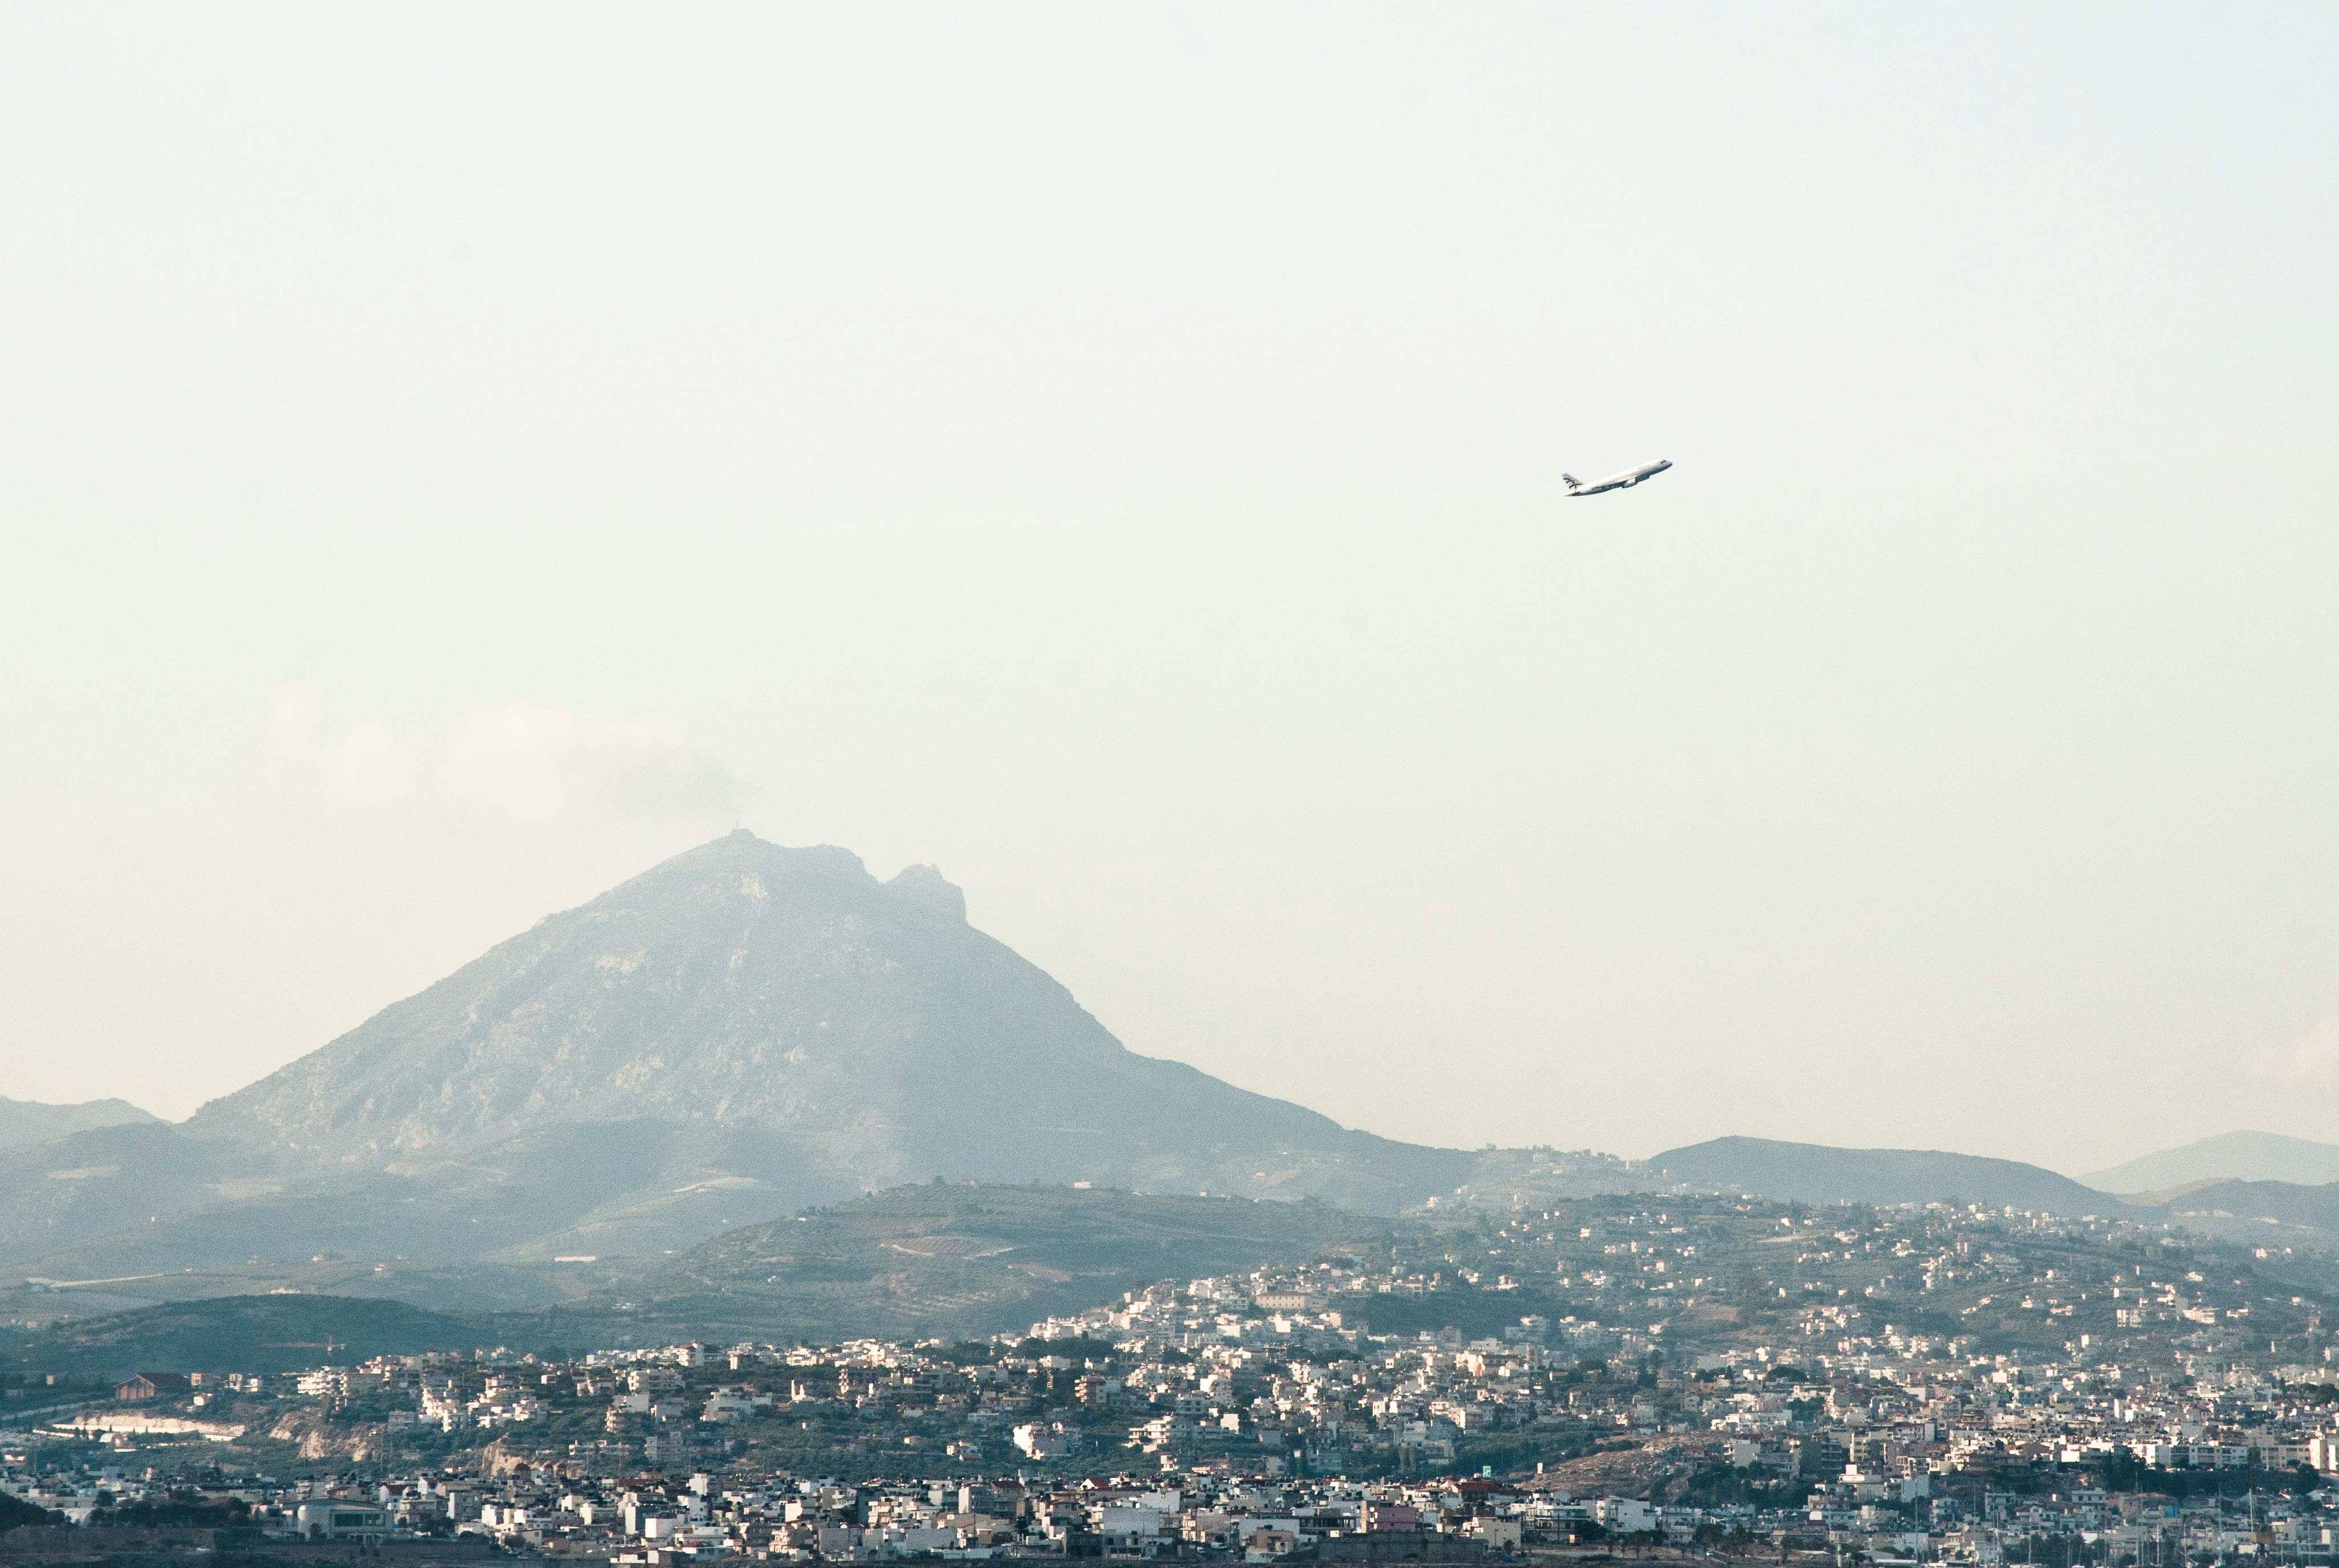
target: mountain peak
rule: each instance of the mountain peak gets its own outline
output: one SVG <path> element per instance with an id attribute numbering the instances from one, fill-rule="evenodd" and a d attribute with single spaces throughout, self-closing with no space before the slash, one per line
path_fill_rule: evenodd
<path id="1" fill-rule="evenodd" d="M 1445 1179 L 1456 1157 L 1382 1142 L 1289 1103 L 1247 1092 L 1183 1065 L 1132 1054 L 1051 977 L 965 922 L 964 894 L 927 864 L 879 883 L 850 850 L 774 845 L 742 830 L 693 848 L 513 939 L 321 1049 L 196 1113 L 189 1131 L 248 1139 L 342 1170 L 505 1158 L 484 1151 L 523 1137 L 602 1139 L 604 1162 L 627 1159 L 656 1127 L 706 1161 L 804 1199 L 937 1176 L 979 1179 L 1088 1179 L 1165 1190 L 1391 1193 Z"/>
<path id="2" fill-rule="evenodd" d="M 966 921 L 966 905 L 963 892 L 943 877 L 937 867 L 929 863 L 909 865 L 884 884 L 890 891 L 962 922 Z"/>
<path id="3" fill-rule="evenodd" d="M 912 863 L 888 881 L 879 883 L 855 853 L 835 845 L 785 846 L 763 840 L 741 827 L 722 837 L 676 856 L 586 905 L 587 910 L 645 886 L 706 879 L 712 889 L 755 902 L 772 897 L 776 881 L 803 877 L 827 879 L 856 888 L 880 888 L 913 904 L 939 912 L 962 923 L 966 919 L 965 893 L 931 863 Z"/>

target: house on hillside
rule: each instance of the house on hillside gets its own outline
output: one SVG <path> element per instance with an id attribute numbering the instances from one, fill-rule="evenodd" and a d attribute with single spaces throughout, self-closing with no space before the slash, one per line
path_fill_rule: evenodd
<path id="1" fill-rule="evenodd" d="M 126 1402 L 146 1401 L 186 1394 L 192 1386 L 188 1375 L 155 1372 L 136 1374 L 115 1388 L 115 1399 Z"/>

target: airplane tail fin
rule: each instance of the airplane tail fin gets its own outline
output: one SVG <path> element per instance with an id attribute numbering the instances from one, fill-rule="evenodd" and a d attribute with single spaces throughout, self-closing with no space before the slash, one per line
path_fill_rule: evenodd
<path id="1" fill-rule="evenodd" d="M 1572 489 L 1581 488 L 1582 481 L 1572 475 L 1564 472 L 1561 476 L 1564 482 Z"/>

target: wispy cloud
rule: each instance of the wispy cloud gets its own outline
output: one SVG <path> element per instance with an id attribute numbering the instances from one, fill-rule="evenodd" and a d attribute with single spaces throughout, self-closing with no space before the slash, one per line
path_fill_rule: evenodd
<path id="1" fill-rule="evenodd" d="M 2339 1016 L 2323 1020 L 2294 1041 L 2263 1051 L 2254 1064 L 2260 1076 L 2295 1085 L 2339 1086 Z"/>
<path id="2" fill-rule="evenodd" d="M 337 737 L 319 736 L 319 695 L 304 685 L 277 695 L 265 774 L 272 794 L 329 813 L 360 819 L 435 819 L 449 826 L 564 827 L 613 820 L 670 821 L 729 818 L 751 803 L 755 790 L 717 756 L 687 742 L 674 726 L 656 720 L 587 724 L 564 712 L 517 704 L 475 715 L 446 735 L 404 736 L 378 723 L 360 724 Z"/>

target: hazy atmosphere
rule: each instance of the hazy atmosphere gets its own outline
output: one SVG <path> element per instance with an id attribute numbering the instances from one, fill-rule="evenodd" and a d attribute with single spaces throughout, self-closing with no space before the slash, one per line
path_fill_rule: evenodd
<path id="1" fill-rule="evenodd" d="M 1061 981 L 1124 1044 L 1407 1142 L 1653 1151 L 1726 1134 L 2007 1156 L 2076 1174 L 2236 1127 L 2327 1139 L 2339 1124 L 2339 9 L 2288 6 L 394 8 L 8 6 L 0 20 L 0 1094 L 54 1102 L 117 1096 L 174 1119 L 306 1053 L 518 932 L 738 825 L 780 845 L 844 845 L 881 877 L 928 862 L 965 890 L 970 921 Z M 1645 489 L 1571 499 L 1559 478 L 1673 460 Z"/>

